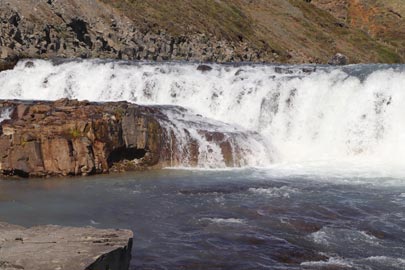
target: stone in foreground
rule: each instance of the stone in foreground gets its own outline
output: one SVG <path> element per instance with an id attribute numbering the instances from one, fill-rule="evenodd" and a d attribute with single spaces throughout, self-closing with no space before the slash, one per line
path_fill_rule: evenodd
<path id="1" fill-rule="evenodd" d="M 65 227 L 49 225 L 26 228 L 5 223 L 0 223 L 0 270 L 15 270 L 19 269 L 34 270 L 102 270 L 106 269 L 113 270 L 128 270 L 130 262 L 133 234 L 130 230 L 98 229 L 90 227 L 83 228 Z"/>

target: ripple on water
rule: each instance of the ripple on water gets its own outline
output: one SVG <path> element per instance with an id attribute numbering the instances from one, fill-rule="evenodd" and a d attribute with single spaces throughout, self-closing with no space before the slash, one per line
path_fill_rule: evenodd
<path id="1" fill-rule="evenodd" d="M 370 262 L 373 266 L 385 268 L 390 267 L 390 269 L 405 269 L 405 259 L 399 258 L 390 257 L 384 256 L 374 256 L 366 258 L 366 261 Z"/>
<path id="2" fill-rule="evenodd" d="M 288 186 L 284 186 L 277 188 L 278 187 L 264 188 L 249 188 L 249 192 L 260 195 L 264 195 L 269 197 L 278 198 L 289 198 L 293 194 L 299 193 L 299 190 L 295 188 L 292 188 Z"/>
<path id="3" fill-rule="evenodd" d="M 245 224 L 245 221 L 241 219 L 235 218 L 202 218 L 198 220 L 201 222 L 205 222 L 222 225 L 230 225 Z"/>
<path id="4" fill-rule="evenodd" d="M 379 245 L 379 239 L 374 236 L 367 233 L 363 231 L 352 230 L 348 229 L 335 228 L 327 227 L 323 227 L 322 229 L 309 235 L 309 237 L 314 243 L 319 244 L 325 246 L 339 246 L 343 247 L 343 246 L 347 245 L 360 246 L 358 245 L 367 246 L 375 246 Z"/>
<path id="5" fill-rule="evenodd" d="M 353 267 L 351 263 L 347 260 L 346 260 L 342 258 L 332 257 L 325 261 L 309 261 L 301 263 L 301 266 L 305 269 L 334 269 L 338 270 L 349 269 L 353 269 Z"/>

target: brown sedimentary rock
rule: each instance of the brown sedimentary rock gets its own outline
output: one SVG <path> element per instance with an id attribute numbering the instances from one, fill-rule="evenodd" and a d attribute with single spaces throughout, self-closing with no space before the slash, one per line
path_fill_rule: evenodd
<path id="1" fill-rule="evenodd" d="M 156 119 L 158 112 L 151 111 L 151 109 L 123 102 L 116 103 L 94 104 L 65 99 L 52 102 L 0 102 L 0 107 L 10 107 L 15 108 L 10 119 L 1 123 L 0 142 L 0 172 L 4 175 L 35 176 L 62 175 L 86 175 L 108 172 L 113 165 L 124 160 L 131 161 L 136 160 L 137 168 L 154 166 L 159 164 L 162 141 L 161 139 L 162 131 L 160 125 Z"/>
<path id="2" fill-rule="evenodd" d="M 200 125 L 196 126 L 191 120 L 177 119 L 169 119 L 164 108 L 141 106 L 124 102 L 98 103 L 92 103 L 85 101 L 63 99 L 52 102 L 38 101 L 27 102 L 23 101 L 0 101 L 0 110 L 7 108 L 13 110 L 9 119 L 0 123 L 0 175 L 29 177 L 34 176 L 40 177 L 53 175 L 60 176 L 84 176 L 115 171 L 140 170 L 170 166 L 198 166 L 213 153 L 212 147 L 221 149 L 216 155 L 222 155 L 223 162 L 222 166 L 234 167 L 243 165 L 243 158 L 247 153 L 235 141 L 238 136 L 245 136 L 244 131 L 237 132 L 221 131 L 221 126 L 217 127 L 217 131 L 210 130 L 209 126 Z M 182 118 L 189 111 L 179 107 L 168 109 L 178 113 L 178 117 Z M 200 145 L 200 140 L 205 141 L 208 145 Z M 185 127 L 179 128 L 178 123 L 183 123 Z"/>

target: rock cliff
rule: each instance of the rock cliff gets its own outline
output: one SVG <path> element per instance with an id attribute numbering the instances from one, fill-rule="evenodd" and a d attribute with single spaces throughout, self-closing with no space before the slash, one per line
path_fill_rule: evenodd
<path id="1" fill-rule="evenodd" d="M 85 101 L 62 99 L 54 102 L 46 102 L 4 101 L 0 102 L 0 111 L 8 111 L 10 116 L 1 116 L 5 120 L 0 123 L 0 175 L 25 177 L 32 176 L 40 177 L 54 175 L 58 176 L 99 174 L 114 171 L 138 170 L 178 165 L 196 166 L 199 161 L 200 151 L 198 143 L 188 130 L 181 128 L 181 136 L 175 132 L 178 127 L 167 115 L 167 108 L 139 106 L 125 102 L 105 103 L 92 103 Z M 208 143 L 214 144 L 221 151 L 220 155 L 226 166 L 238 166 L 244 155 L 243 150 L 232 144 L 233 137 L 240 134 L 229 134 L 207 130 L 203 126 L 193 130 Z M 180 117 L 186 113 L 185 109 L 178 107 L 173 107 L 171 113 L 176 112 Z"/>
<path id="2" fill-rule="evenodd" d="M 0 33 L 1 58 L 11 61 L 15 58 L 22 57 L 66 57 L 70 58 L 75 57 L 88 58 L 92 57 L 131 60 L 153 60 L 157 61 L 172 60 L 219 61 L 259 61 L 267 53 L 263 50 L 256 50 L 244 42 L 235 42 L 225 39 L 219 39 L 209 33 L 199 33 L 172 35 L 163 29 L 154 30 L 149 26 L 133 21 L 122 12 L 96 0 L 39 1 L 35 0 L 24 1 L 14 0 L 5 0 L 0 3 L 0 13 L 2 20 L 2 25 Z"/>
<path id="3" fill-rule="evenodd" d="M 102 229 L 97 229 L 89 227 L 81 228 L 54 226 L 40 226 L 29 228 L 22 227 L 0 222 L 0 270 L 15 270 L 19 269 L 34 270 L 98 270 L 102 269 L 119 270 L 128 270 L 131 258 L 131 253 L 133 237 L 133 233 L 128 230 Z"/>
<path id="4" fill-rule="evenodd" d="M 196 0 L 191 2 L 180 0 L 167 1 L 163 0 L 130 1 L 118 0 L 68 0 L 64 1 L 52 0 L 2 0 L 0 4 L 0 70 L 11 67 L 18 58 L 51 58 L 55 57 L 78 58 L 102 58 L 163 61 L 168 60 L 223 62 L 238 61 L 297 63 L 327 63 L 331 56 L 338 52 L 347 55 L 351 63 L 364 62 L 404 62 L 402 29 L 404 28 L 403 13 L 404 5 L 401 1 L 341 0 L 337 1 L 321 0 L 288 0 L 284 1 L 272 0 L 247 1 L 241 0 Z"/>
<path id="5" fill-rule="evenodd" d="M 32 104 L 16 103 L 3 103 L 3 106 L 13 108 L 12 120 L 4 121 L 1 126 L 0 147 L 0 171 L 6 175 L 34 176 L 57 175 L 84 175 L 107 172 L 114 163 L 127 156 L 140 159 L 149 165 L 156 165 L 160 159 L 157 155 L 159 146 L 160 126 L 145 110 L 135 108 L 128 108 L 128 104 L 123 103 L 112 106 L 107 104 L 102 106 L 91 105 L 86 102 L 60 100 L 54 103 L 36 103 Z M 127 122 L 124 127 L 123 122 Z"/>

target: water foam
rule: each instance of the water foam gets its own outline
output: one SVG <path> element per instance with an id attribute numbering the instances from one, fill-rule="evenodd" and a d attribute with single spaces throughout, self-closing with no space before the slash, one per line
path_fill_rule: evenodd
<path id="1" fill-rule="evenodd" d="M 287 186 L 283 186 L 278 188 L 277 187 L 269 188 L 249 188 L 249 192 L 259 195 L 263 195 L 274 198 L 290 198 L 291 195 L 299 192 L 298 189 L 292 188 Z"/>
<path id="2" fill-rule="evenodd" d="M 227 224 L 231 225 L 233 224 L 235 225 L 240 224 L 244 224 L 245 222 L 244 220 L 235 218 L 203 218 L 198 221 L 205 222 L 207 222 L 217 224 L 222 224 L 226 225 Z"/>
<path id="3" fill-rule="evenodd" d="M 366 167 L 397 169 L 403 172 L 405 164 L 405 125 L 403 118 L 405 114 L 405 70 L 404 66 L 361 65 L 337 68 L 302 66 L 243 65 L 239 66 L 211 65 L 213 69 L 207 72 L 197 71 L 197 64 L 173 63 L 135 63 L 92 60 L 66 62 L 57 64 L 49 61 L 34 60 L 34 68 L 22 61 L 13 70 L 0 73 L 0 98 L 12 99 L 16 98 L 52 100 L 64 97 L 95 101 L 110 101 L 125 100 L 142 104 L 166 104 L 183 106 L 207 118 L 249 131 L 260 139 L 250 141 L 240 135 L 238 146 L 245 142 L 243 150 L 254 152 L 240 166 L 269 166 L 272 162 L 300 164 L 308 162 L 330 165 L 338 163 L 355 164 L 361 168 Z M 217 154 L 201 161 L 209 167 L 224 167 L 224 162 Z M 220 151 L 200 140 L 200 154 Z M 265 157 L 270 150 L 272 158 Z"/>
<path id="4" fill-rule="evenodd" d="M 405 259 L 400 258 L 396 258 L 384 256 L 372 256 L 365 259 L 374 262 L 380 263 L 381 265 L 395 267 L 400 267 L 400 269 L 404 269 L 405 267 Z"/>
<path id="5" fill-rule="evenodd" d="M 0 108 L 0 123 L 4 121 L 5 120 L 10 119 L 11 113 L 12 113 L 12 109 L 10 108 Z"/>
<path id="6" fill-rule="evenodd" d="M 352 269 L 352 265 L 349 261 L 342 258 L 336 258 L 332 257 L 325 261 L 310 261 L 301 263 L 301 266 L 306 267 L 345 267 L 346 269 L 348 268 Z"/>

